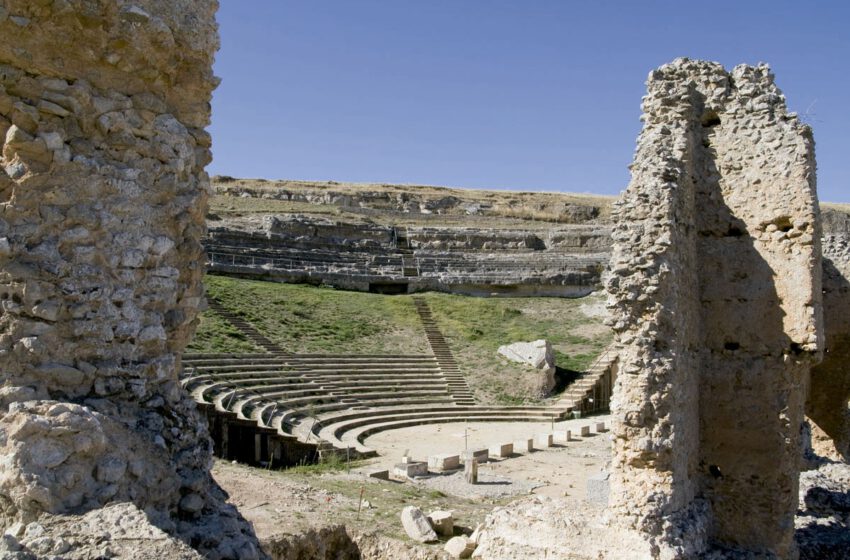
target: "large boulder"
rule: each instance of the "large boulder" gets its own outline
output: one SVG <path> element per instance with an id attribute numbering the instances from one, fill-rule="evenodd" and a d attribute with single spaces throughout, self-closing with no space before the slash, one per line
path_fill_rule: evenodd
<path id="1" fill-rule="evenodd" d="M 532 382 L 532 391 L 536 397 L 545 397 L 555 388 L 555 360 L 553 347 L 550 342 L 542 339 L 530 342 L 517 342 L 512 344 L 500 346 L 497 353 L 513 362 L 520 363 L 534 369 L 534 378 Z"/>

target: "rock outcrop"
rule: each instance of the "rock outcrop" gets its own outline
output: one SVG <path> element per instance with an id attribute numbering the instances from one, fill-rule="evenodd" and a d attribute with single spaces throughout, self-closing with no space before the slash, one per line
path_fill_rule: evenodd
<path id="1" fill-rule="evenodd" d="M 554 351 L 550 342 L 541 339 L 531 342 L 519 342 L 501 346 L 497 350 L 498 354 L 513 362 L 525 365 L 531 368 L 534 377 L 531 384 L 532 393 L 537 397 L 545 397 L 553 390 L 556 384 L 555 375 L 556 369 Z"/>
<path id="2" fill-rule="evenodd" d="M 203 252 L 201 244 L 209 181 L 203 169 L 210 159 L 209 100 L 216 81 L 210 67 L 218 42 L 214 13 L 217 3 L 204 1 L 113 0 L 41 2 L 6 0 L 0 3 L 0 297 L 0 371 L 4 380 L 0 395 L 0 524 L 31 523 L 46 515 L 85 514 L 115 502 L 131 502 L 141 512 L 138 523 L 150 522 L 210 558 L 256 558 L 260 553 L 251 529 L 230 505 L 210 477 L 211 449 L 204 422 L 179 384 L 180 354 L 191 336 L 202 301 Z"/>
<path id="3" fill-rule="evenodd" d="M 259 220 L 248 218 L 212 222 L 205 242 L 211 271 L 226 274 L 250 275 L 276 281 L 322 284 L 353 290 L 392 293 L 408 293 L 431 290 L 478 295 L 502 295 L 583 296 L 598 288 L 608 256 L 606 248 L 611 228 L 606 225 L 561 226 L 548 232 L 523 229 L 483 229 L 467 227 L 399 227 L 329 220 L 321 217 L 268 215 Z"/>

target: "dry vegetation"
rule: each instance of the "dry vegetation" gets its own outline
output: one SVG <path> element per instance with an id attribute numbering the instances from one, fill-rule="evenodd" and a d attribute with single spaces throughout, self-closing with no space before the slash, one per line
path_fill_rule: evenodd
<path id="1" fill-rule="evenodd" d="M 335 214 L 337 209 L 343 212 L 355 214 L 364 210 L 393 211 L 396 200 L 413 196 L 420 200 L 433 201 L 452 199 L 462 201 L 463 205 L 479 205 L 483 208 L 477 217 L 460 208 L 441 211 L 438 216 L 425 214 L 405 213 L 408 220 L 429 222 L 435 218 L 442 222 L 445 218 L 455 216 L 467 219 L 483 216 L 490 218 L 516 220 L 526 223 L 543 222 L 570 223 L 576 221 L 569 209 L 579 207 L 593 210 L 597 220 L 603 221 L 608 218 L 613 197 L 595 195 L 546 192 L 489 191 L 418 185 L 399 185 L 368 183 L 313 182 L 287 180 L 273 181 L 216 176 L 212 179 L 215 192 L 211 207 L 212 213 L 240 213 L 297 212 L 327 214 Z M 332 204 L 306 204 L 275 199 L 286 198 L 292 195 L 341 195 L 340 202 Z M 348 204 L 345 197 L 358 199 L 358 204 Z M 376 218 L 371 212 L 368 218 Z"/>
<path id="2" fill-rule="evenodd" d="M 821 205 L 824 208 L 839 211 L 850 215 L 850 203 L 838 203 L 822 202 Z"/>

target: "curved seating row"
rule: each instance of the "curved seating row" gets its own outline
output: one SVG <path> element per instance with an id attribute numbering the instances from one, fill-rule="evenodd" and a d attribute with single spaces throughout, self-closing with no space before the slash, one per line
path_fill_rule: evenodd
<path id="1" fill-rule="evenodd" d="M 374 451 L 364 444 L 365 438 L 377 432 L 416 425 L 465 421 L 472 422 L 525 421 L 529 422 L 556 421 L 565 418 L 593 388 L 601 374 L 590 372 L 577 380 L 554 406 L 505 407 L 461 405 L 452 397 L 433 356 L 392 356 L 386 364 L 379 363 L 383 356 L 351 355 L 347 356 L 234 354 L 217 356 L 208 354 L 184 355 L 183 384 L 198 402 L 243 421 L 249 421 L 262 430 L 271 430 L 283 437 L 296 439 L 304 443 L 326 443 L 336 449 L 352 451 L 361 455 L 373 455 Z"/>

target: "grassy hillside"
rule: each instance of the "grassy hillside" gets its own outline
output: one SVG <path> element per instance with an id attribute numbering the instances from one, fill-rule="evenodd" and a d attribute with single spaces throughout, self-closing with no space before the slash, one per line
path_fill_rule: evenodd
<path id="1" fill-rule="evenodd" d="M 270 339 L 288 351 L 300 353 L 427 353 L 428 347 L 412 302 L 407 298 L 394 298 L 365 293 L 340 291 L 328 288 L 247 280 L 210 275 L 205 278 L 207 293 L 218 300 L 230 310 L 238 313 Z M 214 313 L 206 312 L 191 347 L 190 351 L 201 351 L 197 341 L 219 341 L 219 345 L 207 344 L 203 351 L 236 351 L 236 341 L 209 330 L 219 328 L 218 323 L 207 318 Z"/>
<path id="2" fill-rule="evenodd" d="M 566 373 L 585 369 L 610 342 L 611 334 L 598 318 L 588 316 L 583 309 L 601 307 L 602 299 L 596 296 L 580 299 L 546 298 L 480 298 L 433 293 L 424 294 L 479 403 L 517 404 L 530 401 L 522 382 L 527 373 L 519 366 L 503 362 L 495 353 L 500 344 L 544 338 L 552 342 L 557 352 L 557 365 Z M 290 352 L 305 353 L 429 353 L 429 348 L 410 296 L 392 296 L 342 291 L 326 288 L 207 276 L 206 283 L 208 293 L 245 318 L 268 337 Z M 211 312 L 205 312 L 189 350 L 207 352 L 244 352 L 257 351 L 233 327 Z"/>
<path id="3" fill-rule="evenodd" d="M 530 401 L 527 395 L 524 382 L 527 372 L 515 364 L 507 362 L 497 357 L 498 346 L 514 342 L 546 339 L 553 344 L 556 355 L 556 364 L 564 376 L 586 370 L 612 340 L 611 332 L 598 317 L 588 316 L 585 310 L 598 309 L 604 304 L 604 297 L 594 296 L 578 299 L 554 298 L 478 298 L 454 295 L 431 293 L 427 297 L 435 317 L 478 401 L 486 403 L 519 404 Z"/>

